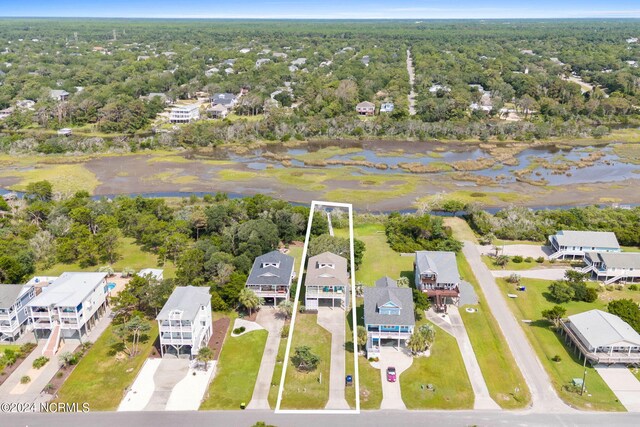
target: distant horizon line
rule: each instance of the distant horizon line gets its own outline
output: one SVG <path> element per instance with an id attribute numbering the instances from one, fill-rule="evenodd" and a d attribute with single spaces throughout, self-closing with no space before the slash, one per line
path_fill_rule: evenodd
<path id="1" fill-rule="evenodd" d="M 176 17 L 150 16 L 86 16 L 82 15 L 74 16 L 25 16 L 12 15 L 4 16 L 0 15 L 0 19 L 90 19 L 107 20 L 112 19 L 133 20 L 137 19 L 144 20 L 233 20 L 260 21 L 276 21 L 280 20 L 285 21 L 410 21 L 414 22 L 433 21 L 484 21 L 488 20 L 497 21 L 522 21 L 535 20 L 539 21 L 558 20 L 640 20 L 640 16 L 597 16 L 565 17 L 561 16 L 555 17 L 464 17 L 451 18 L 440 17 L 420 18 L 401 18 L 359 17 L 337 18 L 320 17 L 322 18 L 304 17 L 245 17 L 241 16 L 233 17 L 196 17 L 192 16 Z"/>

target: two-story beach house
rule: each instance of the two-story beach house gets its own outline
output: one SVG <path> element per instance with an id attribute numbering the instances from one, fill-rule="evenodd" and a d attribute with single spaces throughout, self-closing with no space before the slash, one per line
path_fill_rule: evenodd
<path id="1" fill-rule="evenodd" d="M 26 304 L 35 297 L 35 289 L 32 285 L 9 284 L 0 284 L 0 342 L 10 341 L 13 342 L 21 335 L 24 330 L 29 318 L 29 311 Z"/>
<path id="2" fill-rule="evenodd" d="M 349 275 L 347 269 L 347 260 L 343 257 L 329 252 L 325 252 L 309 258 L 307 266 L 305 282 L 305 307 L 309 310 L 317 310 L 320 305 L 333 307 L 337 306 L 346 309 L 349 305 Z"/>
<path id="3" fill-rule="evenodd" d="M 586 252 L 620 252 L 621 248 L 614 233 L 610 232 L 582 231 L 561 230 L 554 235 L 548 237 L 553 252 L 548 259 L 568 258 L 575 259 L 583 259 Z"/>
<path id="4" fill-rule="evenodd" d="M 246 282 L 246 287 L 250 289 L 267 302 L 273 302 L 274 307 L 281 300 L 289 299 L 292 278 L 294 277 L 294 258 L 279 251 L 275 250 L 256 258 Z"/>
<path id="5" fill-rule="evenodd" d="M 603 282 L 606 285 L 616 282 L 635 282 L 640 281 L 640 253 L 634 252 L 586 252 L 584 258 L 586 265 L 580 272 L 589 273 L 598 280 Z"/>
<path id="6" fill-rule="evenodd" d="M 366 349 L 368 358 L 380 356 L 380 348 L 385 342 L 394 343 L 399 347 L 410 338 L 415 326 L 415 316 L 412 289 L 408 288 L 398 288 L 396 281 L 388 277 L 384 277 L 375 282 L 375 287 L 364 287 L 364 321 L 367 334 L 367 340 Z"/>
<path id="7" fill-rule="evenodd" d="M 82 339 L 106 310 L 107 302 L 108 287 L 106 279 L 108 273 L 65 272 L 28 303 L 30 320 L 36 338 L 49 338 L 43 354 L 51 358 L 56 352 L 61 338 L 73 338 Z"/>
<path id="8" fill-rule="evenodd" d="M 200 119 L 200 106 L 197 104 L 189 104 L 191 105 L 174 106 L 170 111 L 169 121 L 176 124 L 181 123 L 189 123 Z"/>
<path id="9" fill-rule="evenodd" d="M 448 251 L 417 251 L 414 264 L 415 278 L 415 283 L 416 289 L 426 293 L 432 301 L 434 308 L 438 311 L 446 311 L 446 304 L 457 304 L 459 299 L 460 289 L 459 285 L 461 280 L 456 261 L 455 253 Z"/>
<path id="10" fill-rule="evenodd" d="M 363 102 L 358 103 L 356 107 L 356 112 L 360 115 L 369 116 L 373 116 L 375 112 L 375 104 L 371 102 L 367 101 L 363 101 Z"/>
<path id="11" fill-rule="evenodd" d="M 193 357 L 197 355 L 200 348 L 207 345 L 213 331 L 212 327 L 211 296 L 207 287 L 185 286 L 187 287 L 176 287 L 156 318 L 158 322 L 161 354 L 173 351 L 176 355 L 187 354 Z"/>

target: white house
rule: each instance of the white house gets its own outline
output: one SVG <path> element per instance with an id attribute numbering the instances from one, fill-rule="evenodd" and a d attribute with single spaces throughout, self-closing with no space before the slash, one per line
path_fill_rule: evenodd
<path id="1" fill-rule="evenodd" d="M 173 349 L 177 355 L 183 354 L 182 349 L 188 349 L 191 357 L 196 356 L 200 348 L 207 345 L 213 331 L 212 326 L 211 299 L 208 287 L 201 287 L 188 286 L 184 287 L 176 287 L 156 318 L 158 322 L 161 352 L 162 356 Z"/>
<path id="2" fill-rule="evenodd" d="M 143 269 L 138 272 L 138 276 L 144 277 L 149 276 L 154 279 L 158 281 L 162 281 L 164 277 L 163 276 L 163 269 L 147 268 Z"/>
<path id="3" fill-rule="evenodd" d="M 382 103 L 380 107 L 380 113 L 390 113 L 394 111 L 394 104 L 391 102 L 384 102 L 386 103 Z"/>
<path id="4" fill-rule="evenodd" d="M 44 354 L 53 356 L 57 350 L 60 338 L 75 338 L 82 339 L 106 310 L 108 287 L 106 279 L 108 273 L 65 272 L 28 303 L 30 320 L 36 339 L 47 336 L 48 340 Z"/>
<path id="5" fill-rule="evenodd" d="M 582 259 L 586 252 L 620 252 L 621 250 L 615 234 L 611 232 L 579 231 L 562 230 L 553 235 L 548 237 L 553 252 L 548 259 L 568 258 L 575 259 Z"/>
<path id="6" fill-rule="evenodd" d="M 603 281 L 605 285 L 620 281 L 625 282 L 633 282 L 640 281 L 640 253 L 634 252 L 586 252 L 584 258 L 586 265 L 581 271 L 584 273 L 591 273 L 598 281 Z"/>
<path id="7" fill-rule="evenodd" d="M 199 104 L 191 104 L 189 105 L 177 106 L 172 108 L 170 112 L 170 119 L 169 117 L 171 123 L 189 123 L 198 120 L 200 117 Z"/>

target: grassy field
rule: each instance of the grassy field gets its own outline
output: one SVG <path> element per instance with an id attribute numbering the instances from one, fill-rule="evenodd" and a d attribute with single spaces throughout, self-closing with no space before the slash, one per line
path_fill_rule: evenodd
<path id="1" fill-rule="evenodd" d="M 157 256 L 149 252 L 145 252 L 135 242 L 133 238 L 125 237 L 121 239 L 121 244 L 119 249 L 120 259 L 112 266 L 116 272 L 122 271 L 123 268 L 130 267 L 137 271 L 143 268 L 160 268 L 164 269 L 164 278 L 170 278 L 175 277 L 175 266 L 171 261 L 167 261 L 164 266 L 159 266 Z M 47 269 L 38 269 L 35 275 L 56 276 L 66 271 L 97 271 L 101 265 L 82 268 L 76 264 L 66 264 L 58 263 Z"/>
<path id="2" fill-rule="evenodd" d="M 379 409 L 382 399 L 382 390 L 380 370 L 373 368 L 365 356 L 358 356 L 360 399 L 361 409 Z M 353 349 L 352 330 L 352 314 L 350 311 L 347 316 L 346 329 L 346 333 L 347 341 L 346 346 L 347 350 L 346 355 L 346 375 L 353 375 L 354 357 Z M 350 387 L 346 389 L 345 396 L 347 401 L 352 408 L 355 408 L 355 387 Z M 364 308 L 362 299 L 358 299 L 356 316 L 358 320 L 359 324 L 363 325 Z"/>
<path id="3" fill-rule="evenodd" d="M 475 244 L 479 244 L 478 243 L 477 237 L 464 219 L 456 217 L 446 217 L 442 219 L 446 227 L 447 226 L 450 227 L 456 239 L 463 241 L 469 241 Z"/>
<path id="4" fill-rule="evenodd" d="M 413 278 L 413 257 L 403 257 L 398 253 L 392 250 L 387 243 L 386 236 L 384 232 L 384 225 L 380 224 L 358 224 L 354 226 L 354 233 L 355 237 L 364 242 L 366 247 L 362 263 L 359 269 L 356 273 L 356 279 L 357 283 L 362 283 L 368 286 L 373 286 L 376 280 L 384 276 L 388 276 L 395 280 L 402 276 Z"/>
<path id="5" fill-rule="evenodd" d="M 456 339 L 451 336 L 435 325 L 436 337 L 429 357 L 415 357 L 412 366 L 400 375 L 400 381 L 402 398 L 408 409 L 473 409 L 474 396 Z M 434 387 L 434 391 L 427 390 L 426 385 L 431 383 Z M 417 322 L 417 326 L 425 321 Z"/>
<path id="6" fill-rule="evenodd" d="M 81 360 L 59 391 L 57 401 L 62 402 L 88 402 L 92 411 L 106 410 L 115 410 L 124 396 L 125 390 L 131 385 L 151 351 L 153 343 L 158 335 L 157 321 L 150 321 L 151 327 L 147 340 L 140 344 L 140 353 L 131 359 L 126 356 L 121 358 L 114 354 L 112 345 L 118 342 L 112 333 L 112 326 L 108 327 Z"/>
<path id="7" fill-rule="evenodd" d="M 312 352 L 320 357 L 320 362 L 318 367 L 315 371 L 307 373 L 297 371 L 289 359 L 285 362 L 289 364 L 287 369 L 281 405 L 281 409 L 323 409 L 328 401 L 329 394 L 331 347 L 331 334 L 317 324 L 317 315 L 305 314 L 297 316 L 292 343 L 290 357 L 294 352 L 295 348 L 302 346 L 309 346 Z M 322 382 L 318 381 L 321 376 Z"/>
<path id="8" fill-rule="evenodd" d="M 2 372 L 6 366 L 3 358 L 5 350 L 9 349 L 18 352 L 20 348 L 20 345 L 16 345 L 15 345 L 6 344 L 0 345 L 0 372 Z"/>
<path id="9" fill-rule="evenodd" d="M 227 336 L 218 363 L 215 377 L 210 385 L 208 396 L 199 408 L 204 410 L 223 409 L 239 409 L 242 403 L 248 404 L 252 396 L 268 334 L 266 330 L 256 330 L 237 337 Z"/>
<path id="10" fill-rule="evenodd" d="M 470 267 L 464 256 L 460 252 L 457 256 L 459 270 L 462 278 L 472 284 L 478 296 L 479 304 L 461 307 L 460 312 L 486 383 L 492 397 L 503 409 L 515 409 L 527 406 L 531 398 L 528 387 L 517 365 L 496 320 L 493 316 L 484 296 Z M 469 313 L 463 309 L 467 307 L 472 307 L 478 310 L 474 313 Z"/>
<path id="11" fill-rule="evenodd" d="M 0 177 L 17 177 L 19 180 L 16 184 L 11 186 L 13 190 L 24 191 L 29 183 L 44 180 L 50 181 L 53 187 L 53 192 L 70 193 L 74 193 L 79 190 L 88 190 L 91 194 L 100 183 L 96 176 L 81 164 L 34 164 L 33 166 L 20 170 L 5 170 L 0 173 Z"/>
<path id="12" fill-rule="evenodd" d="M 524 330 L 543 365 L 551 377 L 552 383 L 562 399 L 569 404 L 581 409 L 608 411 L 620 411 L 625 410 L 594 368 L 587 367 L 586 387 L 588 392 L 584 396 L 565 390 L 564 386 L 568 385 L 573 378 L 582 378 L 583 372 L 582 364 L 578 359 L 576 353 L 568 348 L 558 334 L 550 328 L 550 323 L 541 317 L 541 311 L 553 307 L 554 303 L 546 299 L 544 295 L 551 281 L 523 279 L 522 284 L 526 286 L 527 291 L 518 294 L 518 298 L 509 299 L 508 303 L 517 320 L 532 320 L 529 324 L 522 324 Z M 567 310 L 567 315 L 575 314 L 595 308 L 604 309 L 607 301 L 601 294 L 596 302 L 590 303 L 572 301 L 564 305 Z M 505 293 L 512 292 L 513 285 L 508 283 L 503 279 L 498 279 L 497 283 Z M 626 297 L 630 291 L 618 291 L 619 298 Z M 560 362 L 550 360 L 557 355 L 561 358 Z"/>

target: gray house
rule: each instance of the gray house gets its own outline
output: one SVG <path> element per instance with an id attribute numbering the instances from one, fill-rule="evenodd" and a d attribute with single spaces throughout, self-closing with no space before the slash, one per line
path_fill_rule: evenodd
<path id="1" fill-rule="evenodd" d="M 417 251 L 414 264 L 415 278 L 415 285 L 417 289 L 427 294 L 434 304 L 434 308 L 438 311 L 446 311 L 446 304 L 457 304 L 459 299 L 460 289 L 459 285 L 461 280 L 454 251 Z"/>
<path id="2" fill-rule="evenodd" d="M 375 287 L 364 287 L 364 321 L 367 332 L 367 358 L 380 356 L 380 346 L 387 342 L 397 342 L 398 347 L 404 342 L 410 338 L 415 326 L 415 316 L 412 289 L 408 288 L 398 288 L 396 281 L 388 277 L 384 277 L 375 282 Z"/>
<path id="3" fill-rule="evenodd" d="M 233 108 L 237 102 L 237 96 L 231 93 L 217 93 L 212 96 L 210 100 L 212 106 L 221 105 L 226 106 L 229 110 Z"/>
<path id="4" fill-rule="evenodd" d="M 586 252 L 620 252 L 621 248 L 614 233 L 610 232 L 582 231 L 562 230 L 553 235 L 548 237 L 553 252 L 548 258 L 553 259 L 563 258 L 580 259 L 584 258 Z"/>
<path id="5" fill-rule="evenodd" d="M 280 299 L 289 299 L 291 282 L 294 275 L 294 258 L 281 252 L 276 250 L 260 256 L 255 259 L 250 273 L 246 283 L 246 287 L 252 290 L 259 296 L 265 299 L 273 300 L 274 307 Z"/>
<path id="6" fill-rule="evenodd" d="M 15 341 L 21 334 L 24 330 L 29 318 L 29 310 L 25 305 L 35 297 L 35 289 L 32 285 L 9 284 L 0 284 L 0 342 L 7 341 Z"/>
<path id="7" fill-rule="evenodd" d="M 617 282 L 635 282 L 640 281 L 640 253 L 634 252 L 586 252 L 584 258 L 586 266 L 580 271 L 584 273 L 591 273 L 593 277 L 607 285 Z"/>

